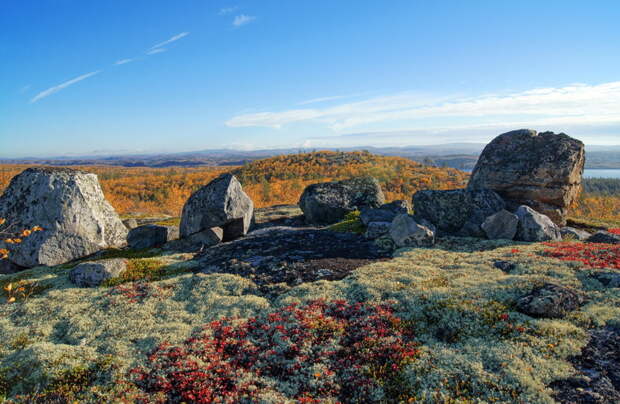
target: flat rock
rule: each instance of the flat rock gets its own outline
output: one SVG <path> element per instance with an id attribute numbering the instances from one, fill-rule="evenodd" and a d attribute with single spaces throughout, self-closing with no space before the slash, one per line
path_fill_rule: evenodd
<path id="1" fill-rule="evenodd" d="M 106 259 L 108 260 L 93 261 L 81 263 L 74 267 L 69 273 L 69 279 L 78 286 L 83 287 L 93 287 L 101 285 L 105 280 L 120 276 L 126 269 L 126 260 L 122 259 Z"/>
<path id="2" fill-rule="evenodd" d="M 135 249 L 143 249 L 159 247 L 168 242 L 179 238 L 179 228 L 175 226 L 149 225 L 137 226 L 129 232 L 127 239 L 128 247 Z"/>
<path id="3" fill-rule="evenodd" d="M 0 217 L 5 218 L 15 229 L 27 229 L 36 226 L 42 227 L 43 231 L 34 232 L 21 243 L 11 245 L 9 258 L 14 264 L 28 268 L 40 265 L 53 266 L 71 261 L 110 247 L 121 247 L 126 244 L 127 230 L 114 210 L 105 198 L 96 175 L 72 169 L 36 167 L 27 169 L 12 179 L 8 187 L 0 198 Z"/>
<path id="4" fill-rule="evenodd" d="M 551 283 L 548 283 L 535 289 L 530 293 L 524 296 L 518 300 L 517 305 L 518 310 L 525 314 L 539 318 L 563 318 L 566 314 L 579 308 L 585 301 L 584 295 L 574 289 Z"/>
<path id="5" fill-rule="evenodd" d="M 436 226 L 439 235 L 447 234 L 465 236 L 484 237 L 484 233 L 480 226 L 487 217 L 505 208 L 505 203 L 495 192 L 488 190 L 473 191 L 464 189 L 456 189 L 454 190 L 425 190 L 416 192 L 413 197 L 413 206 L 416 219 L 423 218 Z"/>
<path id="6" fill-rule="evenodd" d="M 514 212 L 519 219 L 517 229 L 516 240 L 531 242 L 552 241 L 559 241 L 562 239 L 559 227 L 548 217 L 535 211 L 528 206 L 522 205 Z"/>
<path id="7" fill-rule="evenodd" d="M 342 220 L 346 214 L 355 210 L 361 210 L 365 208 L 377 208 L 384 203 L 385 198 L 378 181 L 370 176 L 341 181 L 312 184 L 305 188 L 300 198 L 299 205 L 304 214 L 306 223 L 324 225 L 335 223 Z"/>
<path id="8" fill-rule="evenodd" d="M 435 235 L 433 231 L 427 227 L 417 222 L 411 215 L 405 214 L 400 214 L 392 222 L 390 226 L 389 233 L 397 248 L 398 247 L 430 247 L 434 245 L 435 241 Z"/>
<path id="9" fill-rule="evenodd" d="M 599 231 L 590 237 L 586 239 L 586 242 L 594 243 L 598 243 L 619 244 L 620 242 L 620 235 L 612 233 L 605 231 Z"/>
<path id="10" fill-rule="evenodd" d="M 236 177 L 231 174 L 223 174 L 191 195 L 183 208 L 180 226 L 180 238 L 186 238 L 194 234 L 216 227 L 223 228 L 223 240 L 230 240 L 247 234 L 252 221 L 254 208 L 252 200 L 246 195 Z"/>
<path id="11" fill-rule="evenodd" d="M 486 146 L 478 160 L 468 183 L 468 190 L 492 189 L 508 202 L 511 210 L 520 205 L 527 205 L 549 217 L 558 225 L 564 225 L 569 207 L 576 199 L 579 193 L 585 160 L 585 150 L 582 142 L 562 133 L 558 134 L 551 132 L 538 133 L 533 130 L 523 129 L 502 134 L 498 136 Z"/>
<path id="12" fill-rule="evenodd" d="M 506 239 L 511 240 L 515 237 L 519 220 L 518 216 L 504 209 L 486 218 L 481 227 L 488 239 Z"/>
<path id="13" fill-rule="evenodd" d="M 573 227 L 565 226 L 560 229 L 560 233 L 561 233 L 563 239 L 573 239 L 583 241 L 589 238 L 591 235 L 589 232 L 582 230 L 577 229 Z"/>

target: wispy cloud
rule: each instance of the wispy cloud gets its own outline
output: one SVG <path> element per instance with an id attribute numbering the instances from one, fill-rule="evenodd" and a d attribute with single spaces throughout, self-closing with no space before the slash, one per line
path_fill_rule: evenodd
<path id="1" fill-rule="evenodd" d="M 330 101 L 341 99 L 356 97 L 360 95 L 361 94 L 354 94 L 352 95 L 344 95 L 332 96 L 315 98 L 302 101 L 297 104 L 298 105 L 305 105 L 309 104 L 325 102 Z"/>
<path id="2" fill-rule="evenodd" d="M 150 50 L 153 50 L 157 48 L 160 48 L 178 40 L 183 38 L 188 35 L 189 35 L 189 32 L 183 32 L 178 34 L 177 34 L 166 40 L 151 47 Z"/>
<path id="3" fill-rule="evenodd" d="M 595 85 L 577 84 L 554 88 L 537 88 L 526 91 L 501 94 L 490 94 L 467 97 L 463 96 L 431 96 L 420 94 L 398 94 L 371 98 L 360 102 L 346 103 L 322 109 L 293 109 L 275 112 L 265 112 L 236 115 L 225 123 L 228 127 L 246 127 L 253 126 L 278 128 L 289 124 L 301 122 L 313 122 L 323 124 L 337 131 L 381 125 L 396 125 L 414 130 L 433 127 L 438 128 L 456 125 L 463 127 L 474 125 L 517 125 L 530 123 L 576 125 L 597 125 L 615 123 L 620 123 L 620 81 Z"/>
<path id="4" fill-rule="evenodd" d="M 26 85 L 20 88 L 19 92 L 23 94 L 24 93 L 28 91 L 31 87 L 31 85 L 29 84 L 27 85 Z"/>
<path id="5" fill-rule="evenodd" d="M 128 58 L 126 59 L 122 59 L 115 62 L 115 65 L 121 65 L 129 63 L 135 60 L 132 58 Z"/>
<path id="6" fill-rule="evenodd" d="M 234 27 L 239 27 L 247 24 L 255 20 L 257 18 L 254 16 L 250 16 L 243 14 L 235 16 L 233 23 L 232 23 Z"/>
<path id="7" fill-rule="evenodd" d="M 154 48 L 156 49 L 151 49 L 146 52 L 147 55 L 152 55 L 165 52 L 168 50 L 164 48 Z"/>
<path id="8" fill-rule="evenodd" d="M 218 15 L 227 15 L 232 13 L 238 10 L 240 8 L 237 6 L 233 6 L 231 7 L 221 8 L 218 13 Z"/>
<path id="9" fill-rule="evenodd" d="M 70 86 L 79 82 L 95 75 L 101 72 L 100 70 L 87 73 L 77 77 L 55 86 L 49 88 L 39 93 L 34 97 L 29 102 L 34 103 L 59 91 Z"/>

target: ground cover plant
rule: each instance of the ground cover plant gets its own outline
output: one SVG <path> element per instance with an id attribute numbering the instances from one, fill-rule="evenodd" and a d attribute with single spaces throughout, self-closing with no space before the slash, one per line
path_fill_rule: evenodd
<path id="1" fill-rule="evenodd" d="M 555 242 L 544 243 L 544 245 L 549 247 L 543 254 L 566 261 L 575 261 L 583 263 L 586 267 L 593 268 L 605 268 L 620 269 L 620 245 L 600 243 Z"/>

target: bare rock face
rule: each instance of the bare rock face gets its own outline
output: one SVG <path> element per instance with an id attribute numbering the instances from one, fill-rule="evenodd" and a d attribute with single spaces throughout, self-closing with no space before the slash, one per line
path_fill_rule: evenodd
<path id="1" fill-rule="evenodd" d="M 0 199 L 0 217 L 6 218 L 17 230 L 41 226 L 43 231 L 33 233 L 19 244 L 10 245 L 11 252 L 9 258 L 14 264 L 24 267 L 32 267 L 40 265 L 56 265 L 89 255 L 106 248 L 124 246 L 126 242 L 127 230 L 114 210 L 105 198 L 95 174 L 64 168 L 29 168 L 14 178 Z"/>
<path id="2" fill-rule="evenodd" d="M 304 214 L 307 223 L 325 225 L 334 223 L 343 219 L 346 214 L 357 209 L 372 208 L 377 208 L 383 204 L 385 199 L 379 183 L 376 179 L 369 177 L 363 177 L 342 181 L 313 184 L 306 187 L 300 198 L 299 205 Z"/>
<path id="3" fill-rule="evenodd" d="M 519 205 L 527 205 L 549 217 L 558 225 L 565 225 L 569 206 L 578 197 L 585 160 L 584 143 L 561 133 L 546 132 L 538 134 L 533 130 L 522 129 L 499 135 L 485 147 L 472 173 L 468 186 L 470 190 L 492 189 L 505 199 L 512 210 Z"/>
<path id="4" fill-rule="evenodd" d="M 180 238 L 188 238 L 194 234 L 218 227 L 222 229 L 224 242 L 247 234 L 253 217 L 254 208 L 252 200 L 246 195 L 236 177 L 231 174 L 223 174 L 191 195 L 183 208 L 180 226 Z"/>

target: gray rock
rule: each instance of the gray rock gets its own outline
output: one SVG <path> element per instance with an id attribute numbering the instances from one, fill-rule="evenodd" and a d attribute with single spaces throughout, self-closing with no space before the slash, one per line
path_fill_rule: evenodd
<path id="1" fill-rule="evenodd" d="M 179 238 L 179 228 L 175 226 L 149 225 L 143 225 L 130 230 L 127 239 L 128 247 L 135 249 L 142 249 L 159 247 L 168 242 Z"/>
<path id="2" fill-rule="evenodd" d="M 511 240 L 516 236 L 518 222 L 519 220 L 517 216 L 504 209 L 486 218 L 481 227 L 488 239 L 506 239 Z"/>
<path id="3" fill-rule="evenodd" d="M 222 241 L 224 233 L 222 228 L 216 227 L 204 230 L 193 234 L 185 238 L 176 240 L 170 241 L 164 245 L 164 249 L 168 250 L 186 252 L 198 252 L 208 247 L 214 246 Z"/>
<path id="4" fill-rule="evenodd" d="M 307 223 L 325 225 L 335 223 L 343 219 L 346 214 L 357 209 L 361 210 L 365 208 L 377 208 L 383 204 L 385 198 L 377 180 L 370 177 L 363 177 L 343 181 L 322 183 L 309 185 L 303 192 L 300 198 L 299 205 L 304 214 L 305 219 Z"/>
<path id="5" fill-rule="evenodd" d="M 495 192 L 488 190 L 472 191 L 464 189 L 454 190 L 430 190 L 418 191 L 413 197 L 413 202 L 415 217 L 423 218 L 431 223 L 436 227 L 439 234 L 454 234 L 465 236 L 484 237 L 484 233 L 480 226 L 487 217 L 505 208 L 505 203 Z"/>
<path id="6" fill-rule="evenodd" d="M 46 168 L 38 167 L 28 169 L 13 178 L 10 184 L 0 199 L 0 217 L 4 218 L 17 229 L 25 229 L 39 226 L 44 229 L 25 238 L 22 243 L 12 245 L 9 258 L 13 263 L 23 267 L 32 267 L 40 265 L 58 265 L 89 255 L 106 248 L 124 246 L 126 242 L 127 230 L 114 210 L 105 198 L 95 174 L 64 168 Z"/>
<path id="7" fill-rule="evenodd" d="M 588 239 L 591 235 L 591 234 L 586 231 L 581 230 L 571 227 L 562 227 L 560 230 L 563 239 L 571 239 L 580 240 L 580 241 Z"/>
<path id="8" fill-rule="evenodd" d="M 525 314 L 535 317 L 548 318 L 563 318 L 567 313 L 575 310 L 585 303 L 585 297 L 579 292 L 567 287 L 551 283 L 547 283 L 542 286 L 535 289 L 530 293 L 524 296 L 518 300 L 517 305 L 518 310 Z"/>
<path id="9" fill-rule="evenodd" d="M 247 234 L 252 221 L 254 208 L 252 200 L 245 194 L 238 180 L 232 174 L 223 174 L 191 195 L 183 208 L 180 226 L 180 238 L 186 238 L 192 235 L 218 226 L 223 229 L 223 240 L 230 240 Z"/>
<path id="10" fill-rule="evenodd" d="M 365 239 L 376 239 L 384 235 L 390 231 L 391 222 L 385 221 L 381 221 L 379 222 L 369 222 L 365 234 Z"/>
<path id="11" fill-rule="evenodd" d="M 562 133 L 545 132 L 538 134 L 533 130 L 522 129 L 502 134 L 497 137 L 486 146 L 478 160 L 468 183 L 468 190 L 492 189 L 505 199 L 511 210 L 520 205 L 527 205 L 549 217 L 558 225 L 565 225 L 569 205 L 576 200 L 579 192 L 585 160 L 585 152 L 583 143 Z"/>
<path id="12" fill-rule="evenodd" d="M 379 208 L 365 208 L 361 210 L 360 219 L 362 223 L 366 226 L 371 222 L 390 222 L 399 214 L 407 214 L 409 206 L 408 202 L 403 200 L 397 200 L 380 206 Z"/>
<path id="13" fill-rule="evenodd" d="M 620 288 L 620 272 L 600 272 L 593 275 L 595 279 L 596 279 L 605 286 L 611 288 Z"/>
<path id="14" fill-rule="evenodd" d="M 561 241 L 561 235 L 559 227 L 548 217 L 535 211 L 528 206 L 522 205 L 515 212 L 519 219 L 517 230 L 516 239 L 522 241 L 532 242 L 549 241 Z"/>
<path id="15" fill-rule="evenodd" d="M 396 217 L 391 224 L 389 234 L 397 247 L 430 247 L 434 245 L 435 241 L 435 235 L 431 229 L 416 222 L 413 217 L 407 214 L 401 214 Z"/>
<path id="16" fill-rule="evenodd" d="M 517 268 L 516 264 L 512 262 L 502 260 L 498 260 L 493 263 L 494 267 L 499 269 L 503 271 L 504 272 L 509 273 L 513 271 Z"/>
<path id="17" fill-rule="evenodd" d="M 0 257 L 0 275 L 2 275 L 13 274 L 22 270 L 26 269 L 26 268 L 19 266 L 11 262 L 10 260 L 6 259 L 1 259 Z"/>
<path id="18" fill-rule="evenodd" d="M 120 276 L 126 269 L 126 260 L 122 259 L 108 259 L 106 260 L 94 261 L 86 262 L 79 264 L 69 272 L 69 279 L 76 285 L 82 287 L 92 287 L 101 285 L 105 280 Z"/>
<path id="19" fill-rule="evenodd" d="M 619 244 L 620 242 L 620 235 L 612 233 L 605 231 L 599 231 L 590 237 L 586 239 L 586 242 L 594 243 L 598 243 Z"/>
<path id="20" fill-rule="evenodd" d="M 129 230 L 131 230 L 137 227 L 138 227 L 138 223 L 135 218 L 130 218 L 122 221 L 125 226 Z"/>

